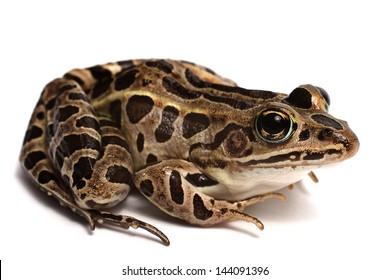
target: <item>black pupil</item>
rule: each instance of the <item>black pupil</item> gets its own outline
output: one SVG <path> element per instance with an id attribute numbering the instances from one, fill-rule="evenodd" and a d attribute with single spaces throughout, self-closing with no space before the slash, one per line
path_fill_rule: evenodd
<path id="1" fill-rule="evenodd" d="M 274 113 L 270 113 L 260 118 L 260 124 L 264 131 L 265 131 L 270 134 L 277 134 L 281 132 L 288 127 L 287 119 L 286 121 L 280 114 Z"/>

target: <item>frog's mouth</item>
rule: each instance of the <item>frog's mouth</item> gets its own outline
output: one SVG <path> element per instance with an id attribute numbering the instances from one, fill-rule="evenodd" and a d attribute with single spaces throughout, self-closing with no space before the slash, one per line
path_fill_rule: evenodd
<path id="1" fill-rule="evenodd" d="M 252 159 L 247 161 L 241 162 L 237 162 L 238 168 L 280 168 L 302 166 L 313 166 L 324 165 L 332 162 L 333 163 L 344 160 L 345 159 L 343 151 L 337 149 L 332 148 L 318 151 L 295 151 L 283 154 L 271 156 L 267 158 L 257 159 Z"/>

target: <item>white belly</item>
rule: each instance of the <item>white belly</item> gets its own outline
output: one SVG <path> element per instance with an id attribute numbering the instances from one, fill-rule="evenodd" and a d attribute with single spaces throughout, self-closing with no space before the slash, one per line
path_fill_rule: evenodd
<path id="1" fill-rule="evenodd" d="M 247 170 L 244 172 L 240 172 L 228 174 L 224 172 L 216 172 L 214 169 L 213 178 L 220 182 L 218 185 L 207 187 L 203 187 L 197 188 L 203 193 L 217 199 L 222 199 L 236 201 L 252 197 L 258 195 L 276 191 L 281 189 L 291 184 L 298 182 L 312 170 L 318 168 L 317 166 L 309 166 L 305 167 L 288 168 L 278 169 L 259 169 Z"/>

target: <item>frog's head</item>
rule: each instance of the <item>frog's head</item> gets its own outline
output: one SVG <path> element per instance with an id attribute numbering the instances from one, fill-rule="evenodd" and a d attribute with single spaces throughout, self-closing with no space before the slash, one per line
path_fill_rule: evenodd
<path id="1" fill-rule="evenodd" d="M 330 104 L 330 98 L 328 94 L 324 89 L 310 85 L 304 85 L 295 89 L 285 98 L 278 102 L 270 102 L 259 107 L 257 112 L 253 118 L 252 127 L 256 139 L 253 143 L 253 154 L 261 155 L 257 160 L 255 155 L 251 163 L 262 165 L 267 168 L 307 166 L 317 166 L 326 164 L 339 162 L 351 157 L 357 152 L 359 145 L 358 139 L 346 122 L 335 118 L 328 113 L 328 109 Z M 266 157 L 263 157 L 265 151 Z M 248 165 L 253 165 L 247 162 Z"/>
<path id="2" fill-rule="evenodd" d="M 359 145 L 358 139 L 346 122 L 335 118 L 328 113 L 330 102 L 329 95 L 322 88 L 309 85 L 302 85 L 294 90 L 287 96 L 282 96 L 279 100 L 266 102 L 248 110 L 215 135 L 215 140 L 219 139 L 220 145 L 213 150 L 203 151 L 199 150 L 198 157 L 196 151 L 192 155 L 201 163 L 207 162 L 203 171 L 213 177 L 226 186 L 231 193 L 238 192 L 243 195 L 232 196 L 240 198 L 248 196 L 248 188 L 250 196 L 276 190 L 298 181 L 308 172 L 323 165 L 336 163 L 351 157 L 357 152 Z M 243 188 L 244 183 L 247 187 Z"/>

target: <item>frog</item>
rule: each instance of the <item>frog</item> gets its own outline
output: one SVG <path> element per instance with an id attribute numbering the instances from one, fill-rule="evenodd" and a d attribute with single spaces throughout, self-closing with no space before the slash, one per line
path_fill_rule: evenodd
<path id="1" fill-rule="evenodd" d="M 247 206 L 273 198 L 286 199 L 279 190 L 297 183 L 307 175 L 316 180 L 313 170 L 351 158 L 359 149 L 359 140 L 347 123 L 329 114 L 330 96 L 323 88 L 309 84 L 300 85 L 287 94 L 264 90 L 254 90 L 241 87 L 231 80 L 221 76 L 209 68 L 188 61 L 165 59 L 134 59 L 95 65 L 87 68 L 76 68 L 53 80 L 45 86 L 34 109 L 24 137 L 20 158 L 21 165 L 36 186 L 85 219 L 92 231 L 96 224 L 110 224 L 123 228 L 142 228 L 157 236 L 166 245 L 170 244 L 168 237 L 156 227 L 137 218 L 113 212 L 109 209 L 125 200 L 131 189 L 136 189 L 149 201 L 165 213 L 194 225 L 206 227 L 229 221 L 242 220 L 253 224 L 261 230 L 265 227 L 259 219 L 244 212 Z"/>

